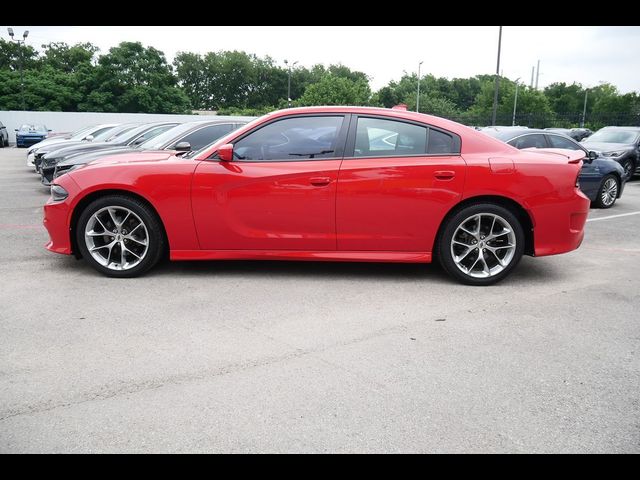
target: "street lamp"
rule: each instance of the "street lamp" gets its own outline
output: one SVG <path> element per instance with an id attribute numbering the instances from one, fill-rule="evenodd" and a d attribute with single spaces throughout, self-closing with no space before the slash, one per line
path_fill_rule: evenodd
<path id="1" fill-rule="evenodd" d="M 416 108 L 416 112 L 420 113 L 419 112 L 419 103 L 420 97 L 419 99 L 420 93 L 420 84 L 421 75 L 420 73 L 422 63 L 423 65 L 423 60 L 419 62 L 418 71 L 418 78 L 417 91 Z"/>
<path id="2" fill-rule="evenodd" d="M 518 77 L 515 81 L 516 85 L 516 89 L 515 93 L 514 104 L 512 120 L 512 126 L 515 126 L 515 121 L 517 105 L 519 83 L 518 83 L 521 77 Z"/>
<path id="3" fill-rule="evenodd" d="M 19 64 L 21 85 L 22 107 L 22 111 L 26 110 L 25 104 L 24 89 L 23 66 L 23 61 L 24 53 L 23 48 L 20 48 L 20 59 Z M 29 30 L 24 31 L 22 40 L 18 39 L 14 39 L 14 32 L 12 28 L 8 26 L 7 30 L 10 37 L 12 41 L 20 45 L 24 46 L 29 33 Z"/>
<path id="4" fill-rule="evenodd" d="M 495 81 L 494 91 L 494 95 L 492 113 L 492 125 L 496 125 L 497 106 L 498 102 L 499 86 L 500 76 L 499 78 L 500 66 L 501 40 L 502 36 L 502 25 L 499 28 L 499 35 L 497 57 L 497 61 Z"/>
<path id="5" fill-rule="evenodd" d="M 586 112 L 587 102 L 588 92 L 589 88 L 585 89 L 585 96 L 584 101 L 583 112 L 581 122 L 580 128 L 584 128 L 585 122 Z"/>
<path id="6" fill-rule="evenodd" d="M 288 106 L 290 109 L 291 105 L 291 69 L 299 62 L 297 61 L 293 62 L 290 66 L 288 60 L 284 60 L 285 65 L 287 65 L 288 69 L 288 87 L 287 94 Z"/>

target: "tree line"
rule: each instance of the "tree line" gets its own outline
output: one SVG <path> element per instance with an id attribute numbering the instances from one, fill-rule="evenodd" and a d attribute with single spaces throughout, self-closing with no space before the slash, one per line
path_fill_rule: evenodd
<path id="1" fill-rule="evenodd" d="M 0 39 L 0 110 L 79 111 L 149 113 L 188 113 L 194 110 L 213 110 L 221 114 L 257 115 L 287 106 L 289 71 L 270 57 L 262 57 L 239 51 L 222 51 L 205 53 L 179 52 L 170 65 L 163 52 L 136 42 L 123 42 L 101 55 L 97 47 L 87 42 L 70 46 L 64 43 L 49 43 L 40 53 L 33 48 Z M 640 118 L 640 98 L 636 92 L 621 94 L 614 85 L 603 83 L 587 90 L 580 84 L 553 83 L 540 91 L 521 84 L 517 89 L 517 123 L 532 126 L 575 126 L 581 119 L 586 92 L 587 96 L 586 113 L 587 125 L 600 126 L 597 122 L 637 124 Z M 377 91 L 372 91 L 367 74 L 342 65 L 291 68 L 290 94 L 293 106 L 342 104 L 392 107 L 403 102 L 411 111 L 416 108 L 417 75 L 407 73 Z M 475 125 L 490 124 L 495 79 L 493 75 L 449 79 L 426 74 L 420 80 L 420 111 Z M 498 103 L 498 124 L 511 124 L 517 84 L 501 76 Z M 618 121 L 605 121 L 607 116 Z"/>

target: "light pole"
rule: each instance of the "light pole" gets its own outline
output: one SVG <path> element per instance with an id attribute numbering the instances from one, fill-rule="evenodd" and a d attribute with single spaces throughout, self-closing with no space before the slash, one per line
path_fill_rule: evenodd
<path id="1" fill-rule="evenodd" d="M 587 103 L 588 91 L 588 87 L 585 91 L 585 96 L 584 100 L 583 113 L 581 121 L 581 128 L 584 128 L 585 123 L 586 111 Z"/>
<path id="2" fill-rule="evenodd" d="M 423 60 L 419 62 L 418 71 L 418 78 L 417 91 L 416 108 L 416 112 L 420 113 L 419 112 L 420 90 L 421 70 L 421 65 L 423 64 Z"/>
<path id="3" fill-rule="evenodd" d="M 291 69 L 299 62 L 297 61 L 293 62 L 290 66 L 288 60 L 284 60 L 285 65 L 287 65 L 288 69 L 288 85 L 287 96 L 288 106 L 290 109 L 291 105 Z"/>
<path id="4" fill-rule="evenodd" d="M 24 53 L 23 48 L 20 48 L 21 44 L 23 47 L 26 43 L 26 39 L 28 36 L 29 32 L 27 29 L 23 34 L 23 39 L 14 39 L 14 32 L 12 28 L 8 26 L 7 30 L 10 37 L 12 41 L 18 44 L 20 51 L 19 67 L 20 71 L 21 90 L 22 104 L 22 111 L 26 110 L 25 104 L 24 89 L 23 66 L 24 57 Z"/>
<path id="5" fill-rule="evenodd" d="M 499 36 L 497 58 L 497 62 L 495 82 L 494 91 L 494 96 L 492 112 L 492 125 L 496 125 L 497 105 L 498 101 L 499 85 L 500 58 L 501 48 L 502 25 L 499 28 Z"/>
<path id="6" fill-rule="evenodd" d="M 519 77 L 515 80 L 516 86 L 513 111 L 512 122 L 512 126 L 515 126 L 515 121 L 517 105 L 519 83 L 518 83 L 521 77 Z"/>

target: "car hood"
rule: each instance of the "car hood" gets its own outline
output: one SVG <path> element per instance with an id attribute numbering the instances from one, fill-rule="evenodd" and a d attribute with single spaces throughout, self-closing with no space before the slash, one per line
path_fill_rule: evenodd
<path id="1" fill-rule="evenodd" d="M 84 164 L 113 155 L 130 153 L 135 150 L 129 147 L 124 146 L 117 148 L 112 148 L 100 149 L 96 151 L 90 151 L 86 153 L 80 153 L 60 162 L 59 165 L 64 166 L 79 165 Z"/>
<path id="2" fill-rule="evenodd" d="M 45 159 L 56 158 L 64 158 L 69 156 L 100 149 L 106 149 L 115 145 L 106 142 L 88 142 L 84 141 L 70 146 L 67 144 L 62 145 L 58 148 L 54 145 L 55 150 L 53 149 L 45 155 Z"/>
<path id="3" fill-rule="evenodd" d="M 120 165 L 135 164 L 145 162 L 150 163 L 163 161 L 174 158 L 174 151 L 157 150 L 159 151 L 150 151 L 125 153 L 102 157 L 92 161 L 87 165 L 90 167 L 96 166 L 98 167 L 106 165 Z"/>
<path id="4" fill-rule="evenodd" d="M 633 149 L 633 145 L 629 144 L 615 143 L 593 142 L 586 141 L 581 144 L 586 148 L 590 150 L 594 150 L 604 152 L 616 151 L 621 150 L 629 150 Z"/>
<path id="5" fill-rule="evenodd" d="M 68 138 L 60 137 L 55 137 L 51 138 L 48 138 L 37 143 L 28 149 L 29 153 L 43 147 L 52 146 L 55 144 L 60 144 L 64 142 L 68 142 L 69 140 Z"/>

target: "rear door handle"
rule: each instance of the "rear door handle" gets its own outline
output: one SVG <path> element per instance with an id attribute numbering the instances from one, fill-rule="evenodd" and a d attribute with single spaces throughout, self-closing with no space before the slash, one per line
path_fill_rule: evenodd
<path id="1" fill-rule="evenodd" d="M 455 172 L 453 171 L 435 171 L 434 174 L 435 178 L 439 180 L 450 180 L 454 178 L 455 176 Z"/>
<path id="2" fill-rule="evenodd" d="M 331 183 L 331 178 L 329 177 L 312 177 L 310 180 L 311 185 L 316 186 L 325 186 Z"/>

